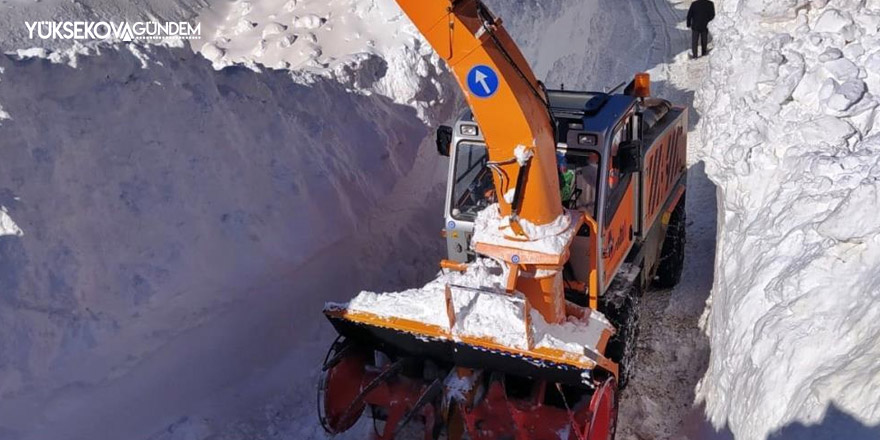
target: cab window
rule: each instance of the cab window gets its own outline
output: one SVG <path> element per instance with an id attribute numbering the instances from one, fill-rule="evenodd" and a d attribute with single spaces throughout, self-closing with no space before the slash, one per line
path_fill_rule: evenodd
<path id="1" fill-rule="evenodd" d="M 457 220 L 471 221 L 475 220 L 477 213 L 497 200 L 491 170 L 487 167 L 488 155 L 485 144 L 463 142 L 456 145 L 454 153 L 454 175 L 451 205 L 451 216 Z"/>
<path id="2" fill-rule="evenodd" d="M 589 151 L 569 151 L 557 154 L 562 201 L 566 208 L 586 212 L 595 218 L 596 212 L 597 189 L 599 181 L 600 157 L 597 152 Z"/>
<path id="3" fill-rule="evenodd" d="M 611 158 L 607 163 L 607 181 L 605 201 L 605 217 L 604 222 L 606 226 L 610 223 L 622 200 L 632 176 L 631 173 L 621 173 L 618 167 L 618 156 L 621 144 L 632 139 L 633 134 L 632 125 L 632 115 L 630 114 L 625 120 L 618 125 L 613 134 L 610 149 Z"/>
<path id="4" fill-rule="evenodd" d="M 622 127 L 620 127 L 613 133 L 610 152 L 612 160 L 608 161 L 608 188 L 612 190 L 617 186 L 620 177 L 620 173 L 617 167 L 617 160 L 620 144 L 625 140 L 624 138 L 626 130 Z"/>

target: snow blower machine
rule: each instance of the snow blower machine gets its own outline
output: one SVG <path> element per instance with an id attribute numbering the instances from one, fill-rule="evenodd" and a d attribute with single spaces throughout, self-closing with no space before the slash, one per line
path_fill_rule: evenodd
<path id="1" fill-rule="evenodd" d="M 388 440 L 422 432 L 425 439 L 607 440 L 615 437 L 619 389 L 625 386 L 634 368 L 637 299 L 648 286 L 671 287 L 680 279 L 684 256 L 687 110 L 650 96 L 650 76 L 641 73 L 608 93 L 548 90 L 537 79 L 502 24 L 479 0 L 397 0 L 400 6 L 448 66 L 463 91 L 470 108 L 452 125 L 437 129 L 437 152 L 450 158 L 444 232 L 449 256 L 441 262 L 439 276 L 421 288 L 385 293 L 362 292 L 346 304 L 326 304 L 324 312 L 340 335 L 327 353 L 318 390 L 319 419 L 326 431 L 334 435 L 350 429 L 369 409 L 377 439 Z"/>

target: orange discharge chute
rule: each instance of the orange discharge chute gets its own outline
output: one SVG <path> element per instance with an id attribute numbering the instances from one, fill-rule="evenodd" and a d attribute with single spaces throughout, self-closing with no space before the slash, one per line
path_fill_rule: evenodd
<path id="1" fill-rule="evenodd" d="M 514 152 L 518 146 L 524 146 L 534 154 L 525 176 L 526 180 L 519 217 L 538 226 L 554 221 L 562 212 L 556 165 L 554 131 L 544 93 L 524 57 L 500 22 L 479 1 L 417 0 L 398 0 L 399 5 L 453 72 L 482 131 L 488 147 L 489 160 L 497 163 L 509 179 L 501 183 L 499 176 L 495 176 L 496 194 L 505 194 L 515 182 L 520 170 Z M 499 199 L 502 216 L 510 215 L 511 204 Z"/>

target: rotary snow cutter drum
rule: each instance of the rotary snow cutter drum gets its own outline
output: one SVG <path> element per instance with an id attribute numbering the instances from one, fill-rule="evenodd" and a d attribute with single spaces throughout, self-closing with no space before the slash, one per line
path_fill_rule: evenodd
<path id="1" fill-rule="evenodd" d="M 318 409 L 319 419 L 325 431 L 331 434 L 341 433 L 349 429 L 360 417 L 366 407 L 363 401 L 355 403 L 366 373 L 366 366 L 370 359 L 371 352 L 356 348 L 353 344 L 348 344 L 341 335 L 333 343 L 325 358 L 318 389 Z"/>
<path id="2" fill-rule="evenodd" d="M 375 439 L 380 440 L 393 440 L 413 420 L 424 427 L 423 439 L 437 440 L 444 432 L 447 439 L 493 440 L 498 439 L 535 440 L 610 440 L 614 438 L 617 416 L 617 383 L 613 376 L 593 380 L 587 384 L 573 385 L 482 370 L 468 369 L 396 353 L 389 354 L 373 349 L 363 342 L 341 337 L 332 345 L 325 360 L 318 392 L 318 409 L 322 425 L 328 433 L 337 434 L 345 431 L 354 425 L 368 406 L 376 422 L 384 422 L 384 428 L 376 427 Z"/>
<path id="3" fill-rule="evenodd" d="M 396 438 L 401 430 L 413 419 L 418 419 L 425 427 L 425 440 L 435 439 L 440 431 L 438 398 L 442 391 L 440 379 L 427 380 L 428 370 L 413 359 L 402 358 L 378 364 L 377 359 L 388 359 L 340 337 L 331 347 L 325 360 L 318 390 L 318 413 L 322 425 L 329 434 L 339 434 L 351 428 L 359 419 L 368 405 L 375 420 L 381 418 L 386 423 L 382 433 L 376 428 L 376 439 L 387 440 Z M 421 372 L 420 377 L 411 377 L 414 371 Z"/>

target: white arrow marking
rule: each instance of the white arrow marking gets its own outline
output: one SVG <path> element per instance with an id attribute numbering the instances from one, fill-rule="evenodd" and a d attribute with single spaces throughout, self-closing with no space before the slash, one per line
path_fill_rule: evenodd
<path id="1" fill-rule="evenodd" d="M 481 71 L 477 70 L 475 74 L 475 81 L 480 84 L 481 84 L 484 90 L 485 94 L 487 94 L 487 95 L 491 93 L 490 88 L 487 84 L 485 80 L 489 77 Z"/>

